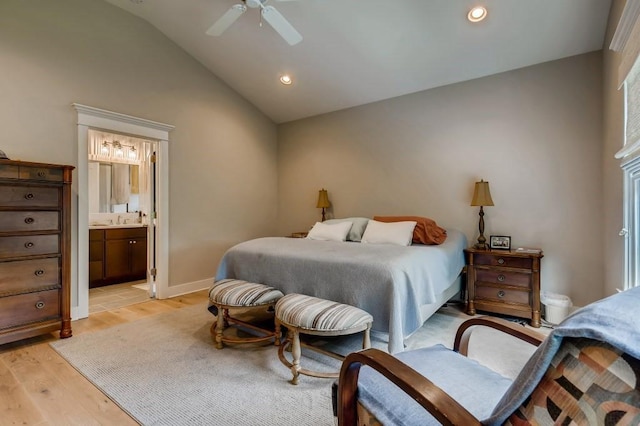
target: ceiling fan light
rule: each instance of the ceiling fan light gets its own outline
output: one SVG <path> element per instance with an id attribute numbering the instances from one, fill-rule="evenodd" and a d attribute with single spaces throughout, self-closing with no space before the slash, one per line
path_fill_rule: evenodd
<path id="1" fill-rule="evenodd" d="M 290 76 L 285 74 L 286 75 L 282 75 L 279 79 L 282 84 L 287 85 L 291 85 L 292 83 L 292 79 Z"/>
<path id="2" fill-rule="evenodd" d="M 479 22 L 486 18 L 487 14 L 487 10 L 485 7 L 481 6 L 476 6 L 471 9 L 468 13 L 468 20 L 475 23 L 475 22 Z"/>

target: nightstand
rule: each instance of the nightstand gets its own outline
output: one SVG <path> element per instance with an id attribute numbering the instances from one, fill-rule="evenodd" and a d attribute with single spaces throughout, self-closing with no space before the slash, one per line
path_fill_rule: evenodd
<path id="1" fill-rule="evenodd" d="M 542 250 L 538 253 L 526 253 L 513 251 L 483 250 L 468 248 L 465 252 L 467 268 L 467 292 L 468 298 L 467 311 L 468 315 L 475 315 L 476 310 L 496 313 L 531 319 L 531 327 L 540 327 L 540 261 L 543 256 Z"/>
<path id="2" fill-rule="evenodd" d="M 294 232 L 289 236 L 292 238 L 306 238 L 308 234 L 308 232 L 304 231 L 306 232 Z"/>

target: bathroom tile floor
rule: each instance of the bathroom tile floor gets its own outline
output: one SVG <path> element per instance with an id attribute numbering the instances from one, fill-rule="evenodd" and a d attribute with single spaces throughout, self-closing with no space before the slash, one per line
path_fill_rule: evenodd
<path id="1" fill-rule="evenodd" d="M 93 288 L 89 290 L 89 314 L 105 311 L 143 302 L 149 301 L 150 298 L 146 290 L 139 288 L 140 284 L 147 283 L 145 280 Z"/>

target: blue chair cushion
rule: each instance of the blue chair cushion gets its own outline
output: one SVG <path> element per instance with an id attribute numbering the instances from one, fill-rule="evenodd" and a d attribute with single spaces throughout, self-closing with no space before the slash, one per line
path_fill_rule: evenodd
<path id="1" fill-rule="evenodd" d="M 427 378 L 447 393 L 478 419 L 486 419 L 489 415 L 513 381 L 484 366 L 441 345 L 431 347 L 398 353 L 393 355 Z M 358 386 L 359 401 L 368 410 L 384 425 L 440 425 L 440 423 L 415 401 L 387 379 L 369 367 L 363 366 L 360 371 Z"/>
<path id="2" fill-rule="evenodd" d="M 284 296 L 282 292 L 266 285 L 262 284 L 233 279 L 224 279 L 215 282 L 209 292 L 209 298 L 212 303 L 235 307 L 245 307 L 258 306 L 273 303 Z"/>

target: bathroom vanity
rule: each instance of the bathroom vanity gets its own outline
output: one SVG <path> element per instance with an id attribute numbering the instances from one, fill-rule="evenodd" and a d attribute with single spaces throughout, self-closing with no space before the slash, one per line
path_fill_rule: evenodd
<path id="1" fill-rule="evenodd" d="M 145 279 L 147 275 L 147 226 L 126 226 L 109 225 L 105 226 L 92 226 L 89 231 L 89 288 L 93 288 L 108 285 Z"/>

